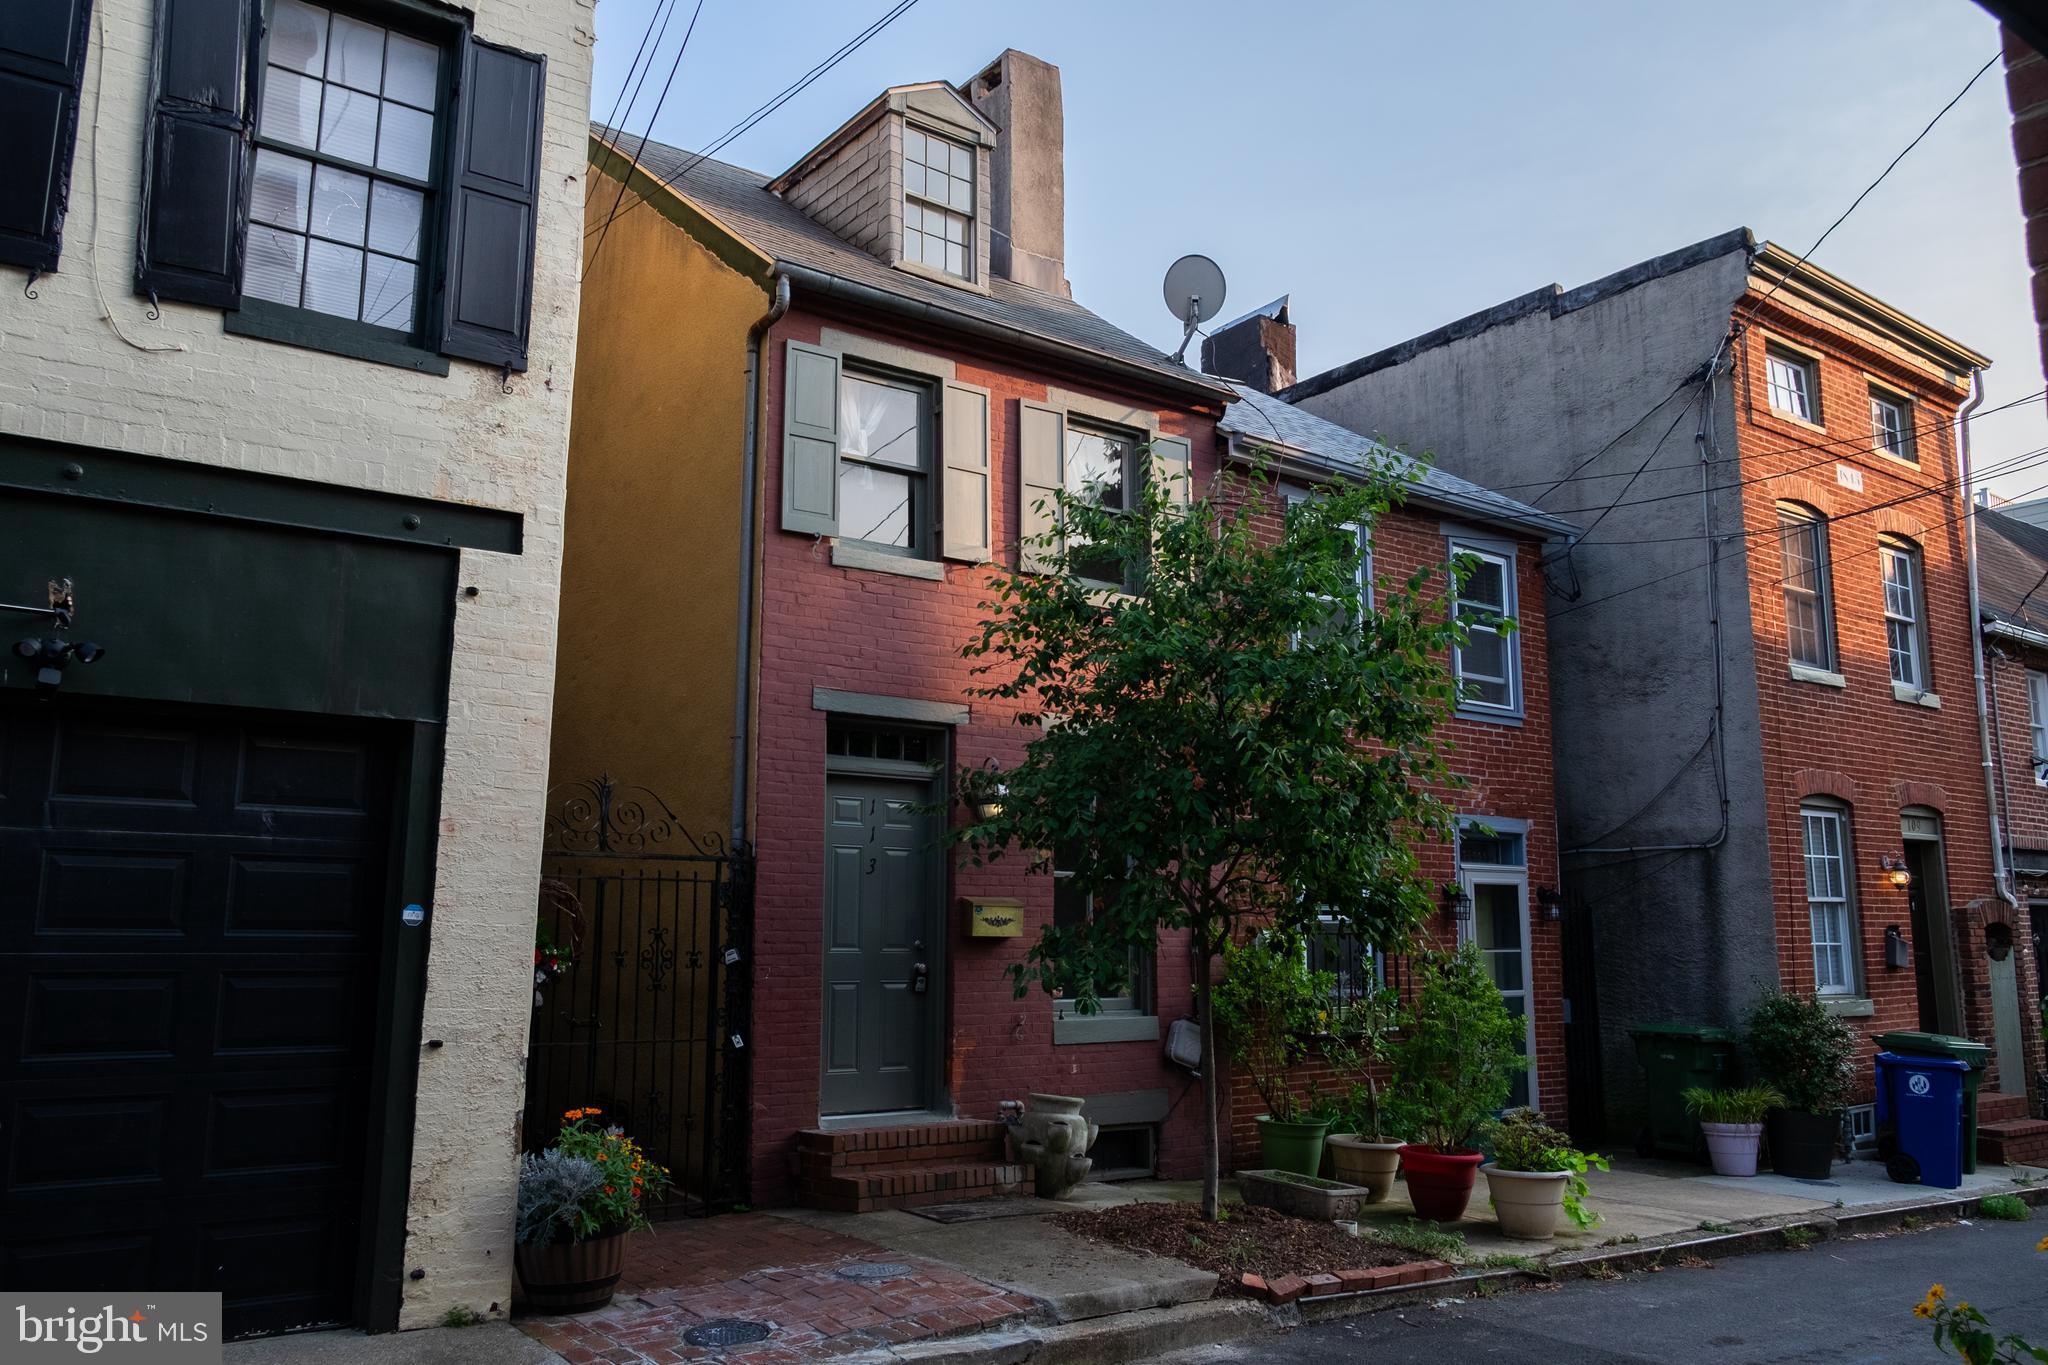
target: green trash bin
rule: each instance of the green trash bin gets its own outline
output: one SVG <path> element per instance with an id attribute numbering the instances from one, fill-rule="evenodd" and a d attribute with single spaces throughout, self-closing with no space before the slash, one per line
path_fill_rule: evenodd
<path id="1" fill-rule="evenodd" d="M 1970 1068 L 1964 1075 L 1963 1140 L 1963 1171 L 1967 1174 L 1977 1171 L 1978 1091 L 1991 1054 L 1991 1048 L 1963 1037 L 1915 1031 L 1892 1031 L 1875 1036 L 1874 1041 L 1879 1049 L 1897 1054 L 1951 1058 L 1966 1063 Z"/>
<path id="2" fill-rule="evenodd" d="M 1686 1159 L 1697 1159 L 1703 1145 L 1697 1121 L 1684 1109 L 1683 1092 L 1690 1087 L 1721 1088 L 1733 1082 L 1737 1039 L 1730 1030 L 1709 1026 L 1663 1023 L 1643 1025 L 1630 1029 L 1647 1082 L 1649 1121 L 1637 1137 L 1636 1150 L 1645 1157 L 1660 1153 Z"/>

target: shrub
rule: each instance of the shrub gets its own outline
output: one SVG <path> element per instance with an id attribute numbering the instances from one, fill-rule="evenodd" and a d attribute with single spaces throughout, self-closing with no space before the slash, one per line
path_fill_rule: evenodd
<path id="1" fill-rule="evenodd" d="M 1758 1068 L 1783 1097 L 1783 1107 L 1804 1113 L 1827 1114 L 1838 1111 L 1851 1095 L 1860 1045 L 1854 1030 L 1830 1013 L 1817 995 L 1780 992 L 1764 997 L 1753 1009 L 1748 1020 L 1748 1045 Z"/>
<path id="2" fill-rule="evenodd" d="M 1768 1111 L 1786 1105 L 1785 1097 L 1767 1084 L 1742 1087 L 1721 1089 L 1694 1087 L 1686 1089 L 1682 1096 L 1687 1112 L 1702 1122 L 1720 1124 L 1752 1124 L 1760 1122 Z"/>
<path id="3" fill-rule="evenodd" d="M 1393 1121 L 1397 1130 L 1417 1135 L 1422 1143 L 1442 1152 L 1469 1149 L 1479 1126 L 1504 1105 L 1510 1092 L 1512 1071 L 1527 1065 L 1516 1049 L 1523 1032 L 1521 1022 L 1510 1015 L 1477 947 L 1469 942 L 1453 952 L 1436 951 L 1423 955 L 1419 964 L 1420 989 L 1410 1029 L 1394 1044 Z"/>
<path id="4" fill-rule="evenodd" d="M 1590 1191 L 1584 1174 L 1589 1168 L 1610 1169 L 1605 1157 L 1578 1151 L 1567 1135 L 1549 1126 L 1541 1114 L 1525 1107 L 1511 1110 L 1491 1126 L 1490 1133 L 1495 1153 L 1495 1164 L 1503 1170 L 1517 1172 L 1565 1172 L 1564 1210 L 1575 1226 L 1584 1229 L 1598 1225 L 1602 1217 L 1585 1205 L 1584 1198 Z"/>
<path id="5" fill-rule="evenodd" d="M 1245 943 L 1227 945 L 1223 955 L 1223 976 L 1213 989 L 1212 1007 L 1216 1026 L 1225 1035 L 1232 1055 L 1250 1074 L 1273 1120 L 1295 1122 L 1305 1117 L 1305 1107 L 1289 1086 L 1289 1070 L 1305 1056 L 1307 1038 L 1328 1025 L 1328 1006 L 1335 979 L 1328 973 L 1312 973 L 1307 969 L 1305 946 L 1298 935 L 1268 930 Z"/>
<path id="6" fill-rule="evenodd" d="M 1375 1068 L 1397 1032 L 1409 1022 L 1397 992 L 1374 981 L 1368 964 L 1366 988 L 1339 1008 L 1323 1050 L 1327 1061 L 1348 1086 L 1341 1100 L 1332 1105 L 1337 1131 L 1353 1133 L 1368 1141 L 1390 1141 L 1390 1129 L 1384 1116 L 1381 1090 Z"/>
<path id="7" fill-rule="evenodd" d="M 2026 1221 L 2030 1216 L 2030 1210 L 2026 1203 L 2015 1195 L 2001 1194 L 1988 1196 L 1980 1200 L 1978 1206 L 1978 1215 L 1985 1219 L 2005 1221 Z"/>

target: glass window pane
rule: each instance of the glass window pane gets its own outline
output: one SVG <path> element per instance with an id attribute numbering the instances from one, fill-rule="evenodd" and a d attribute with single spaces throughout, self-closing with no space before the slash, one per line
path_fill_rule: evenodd
<path id="1" fill-rule="evenodd" d="M 381 88 L 385 30 L 340 14 L 333 15 L 326 76 L 329 81 L 374 94 Z"/>
<path id="2" fill-rule="evenodd" d="M 313 234 L 359 245 L 363 242 L 370 184 L 368 177 L 321 165 L 315 172 L 311 225 Z"/>
<path id="3" fill-rule="evenodd" d="M 843 533 L 853 539 L 906 549 L 911 548 L 913 478 L 849 461 L 840 462 L 840 526 Z"/>
<path id="4" fill-rule="evenodd" d="M 273 66 L 265 68 L 264 85 L 258 122 L 260 132 L 264 137 L 296 146 L 311 148 L 315 145 L 321 88 L 319 81 Z"/>
<path id="5" fill-rule="evenodd" d="M 303 231 L 306 227 L 312 174 L 312 163 L 267 149 L 259 149 L 256 156 L 251 192 L 251 217 L 254 222 L 271 224 Z"/>
<path id="6" fill-rule="evenodd" d="M 1460 674 L 1465 677 L 1482 680 L 1505 680 L 1507 664 L 1507 645 L 1504 637 L 1492 631 L 1473 630 L 1467 643 L 1459 652 Z"/>
<path id="7" fill-rule="evenodd" d="M 917 469 L 922 466 L 922 443 L 918 436 L 922 404 L 916 392 L 850 375 L 842 377 L 840 388 L 840 453 Z"/>
<path id="8" fill-rule="evenodd" d="M 944 218 L 946 240 L 950 243 L 959 244 L 964 243 L 965 224 L 964 220 L 955 215 L 947 214 Z"/>
<path id="9" fill-rule="evenodd" d="M 329 84 L 321 112 L 319 150 L 337 157 L 364 164 L 371 163 L 375 144 L 376 118 L 379 101 L 373 97 Z"/>
<path id="10" fill-rule="evenodd" d="M 972 215 L 974 208 L 974 198 L 971 180 L 955 178 L 949 181 L 949 203 L 952 208 L 964 214 Z"/>
<path id="11" fill-rule="evenodd" d="M 414 323 L 414 299 L 416 287 L 416 267 L 409 262 L 373 253 L 367 258 L 364 298 L 360 320 L 370 324 L 410 331 Z"/>
<path id="12" fill-rule="evenodd" d="M 964 277 L 966 273 L 964 254 L 964 248 L 959 244 L 948 242 L 945 248 L 945 269 L 950 273 Z"/>
<path id="13" fill-rule="evenodd" d="M 411 260 L 418 259 L 423 196 L 417 191 L 376 181 L 372 186 L 368 241 L 371 248 Z"/>
<path id="14" fill-rule="evenodd" d="M 243 295 L 296 307 L 299 303 L 300 283 L 304 267 L 305 239 L 296 235 L 255 224 L 249 231 L 244 270 Z"/>
<path id="15" fill-rule="evenodd" d="M 1125 506 L 1124 487 L 1125 444 L 1121 440 L 1069 427 L 1067 438 L 1067 490 L 1074 495 L 1088 498 L 1105 508 L 1121 509 Z"/>
<path id="16" fill-rule="evenodd" d="M 308 250 L 304 306 L 310 309 L 352 319 L 357 319 L 360 300 L 363 254 L 360 249 L 314 240 Z"/>
<path id="17" fill-rule="evenodd" d="M 382 107 L 375 165 L 380 169 L 420 180 L 429 179 L 433 139 L 433 119 L 431 115 L 402 105 L 386 102 Z"/>
<path id="18" fill-rule="evenodd" d="M 439 63 L 439 50 L 431 44 L 397 33 L 390 33 L 387 38 L 383 92 L 387 99 L 396 99 L 422 109 L 432 110 L 437 102 Z"/>
<path id="19" fill-rule="evenodd" d="M 971 180 L 974 172 L 974 154 L 972 150 L 959 144 L 949 144 L 951 160 L 950 169 L 953 176 Z"/>
<path id="20" fill-rule="evenodd" d="M 271 64 L 318 77 L 324 72 L 329 14 L 326 10 L 295 0 L 277 0 L 269 21 L 267 59 Z"/>
<path id="21" fill-rule="evenodd" d="M 922 165 L 927 163 L 926 146 L 926 139 L 920 131 L 914 128 L 905 128 L 905 153 L 907 158 Z"/>
<path id="22" fill-rule="evenodd" d="M 1481 559 L 1477 562 L 1460 595 L 1463 601 L 1482 604 L 1498 612 L 1505 612 L 1506 603 L 1503 566 L 1495 561 Z"/>
<path id="23" fill-rule="evenodd" d="M 926 193 L 926 172 L 923 166 L 914 161 L 907 160 L 905 166 L 905 187 L 908 194 L 921 196 Z"/>

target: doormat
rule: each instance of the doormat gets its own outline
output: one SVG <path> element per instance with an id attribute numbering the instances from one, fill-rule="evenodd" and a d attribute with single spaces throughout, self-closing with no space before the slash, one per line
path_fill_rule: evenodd
<path id="1" fill-rule="evenodd" d="M 910 1208 L 905 1211 L 919 1217 L 944 1224 L 965 1223 L 1026 1216 L 1047 1215 L 1063 1211 L 1066 1207 L 1055 1201 L 1026 1197 L 996 1197 Z"/>

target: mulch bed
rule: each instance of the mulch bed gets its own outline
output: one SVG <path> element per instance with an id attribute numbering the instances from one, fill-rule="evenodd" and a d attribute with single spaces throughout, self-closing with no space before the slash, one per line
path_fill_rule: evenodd
<path id="1" fill-rule="evenodd" d="M 1419 1259 L 1411 1253 L 1347 1233 L 1333 1225 L 1294 1218 L 1266 1208 L 1235 1203 L 1224 1206 L 1228 1221 L 1208 1224 L 1201 1219 L 1199 1205 L 1178 1203 L 1132 1203 L 1103 1210 L 1056 1215 L 1052 1221 L 1064 1230 L 1097 1242 L 1173 1259 L 1217 1272 L 1225 1283 L 1248 1273 L 1269 1279 L 1405 1264 Z"/>

